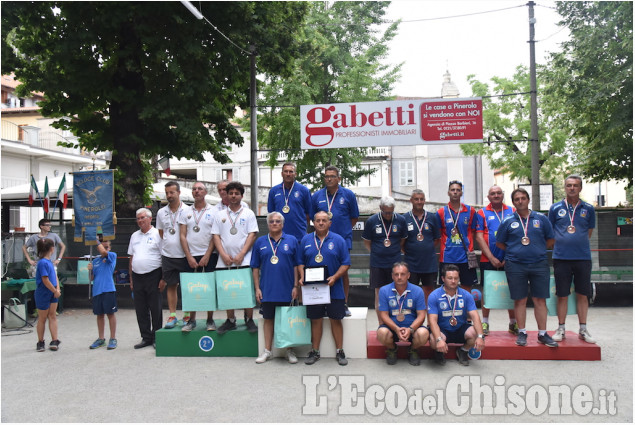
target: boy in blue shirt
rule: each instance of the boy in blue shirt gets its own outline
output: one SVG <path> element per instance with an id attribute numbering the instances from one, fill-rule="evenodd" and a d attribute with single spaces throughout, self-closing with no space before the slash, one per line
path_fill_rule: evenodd
<path id="1" fill-rule="evenodd" d="M 113 279 L 113 275 L 117 259 L 116 253 L 110 252 L 111 246 L 110 240 L 102 242 L 98 239 L 97 241 L 98 257 L 93 259 L 88 267 L 93 277 L 93 313 L 97 316 L 98 338 L 90 345 L 90 349 L 95 349 L 106 345 L 104 333 L 105 331 L 105 316 L 108 317 L 110 332 L 110 338 L 107 347 L 108 351 L 117 348 L 116 331 L 116 318 L 114 313 L 117 311 L 116 291 Z"/>

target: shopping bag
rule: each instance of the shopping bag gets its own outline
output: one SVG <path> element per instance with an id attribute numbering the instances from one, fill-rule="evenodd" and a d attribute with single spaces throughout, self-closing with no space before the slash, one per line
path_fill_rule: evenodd
<path id="1" fill-rule="evenodd" d="M 514 309 L 514 303 L 510 296 L 508 284 L 505 272 L 504 271 L 484 270 L 483 297 L 484 307 L 490 309 Z"/>
<path id="2" fill-rule="evenodd" d="M 231 268 L 216 271 L 216 289 L 218 310 L 253 308 L 255 305 L 255 293 L 251 268 L 247 267 L 245 268 Z"/>
<path id="3" fill-rule="evenodd" d="M 88 265 L 92 262 L 83 260 L 78 260 L 77 265 L 77 284 L 89 284 L 90 282 L 90 273 L 88 269 Z"/>
<path id="4" fill-rule="evenodd" d="M 215 272 L 199 272 L 201 273 L 182 272 L 180 275 L 180 280 L 182 303 L 182 311 L 213 311 L 217 310 L 216 293 L 215 276 Z"/>
<path id="5" fill-rule="evenodd" d="M 11 298 L 8 305 L 3 305 L 4 313 L 4 328 L 19 328 L 24 326 L 28 324 L 26 317 L 26 306 L 20 302 L 20 300 L 16 298 Z"/>
<path id="6" fill-rule="evenodd" d="M 557 316 L 557 302 L 558 298 L 556 292 L 555 279 L 551 275 L 549 285 L 550 285 L 549 290 L 550 297 L 546 301 L 548 316 Z M 567 315 L 577 315 L 577 300 L 574 288 L 573 281 L 570 290 L 570 295 L 568 296 L 567 309 Z"/>
<path id="7" fill-rule="evenodd" d="M 306 306 L 277 306 L 275 312 L 274 335 L 274 346 L 278 348 L 294 347 L 298 346 L 311 344 L 311 323 L 306 314 Z"/>

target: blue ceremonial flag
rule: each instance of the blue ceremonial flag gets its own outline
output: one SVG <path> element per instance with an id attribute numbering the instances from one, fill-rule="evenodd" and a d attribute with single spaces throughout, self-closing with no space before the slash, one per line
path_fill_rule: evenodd
<path id="1" fill-rule="evenodd" d="M 73 204 L 75 219 L 75 225 L 74 242 L 82 242 L 84 234 L 86 246 L 96 244 L 96 233 L 103 233 L 103 240 L 113 240 L 115 236 L 113 215 L 114 209 L 114 175 L 113 170 L 96 170 L 98 171 L 73 172 Z"/>

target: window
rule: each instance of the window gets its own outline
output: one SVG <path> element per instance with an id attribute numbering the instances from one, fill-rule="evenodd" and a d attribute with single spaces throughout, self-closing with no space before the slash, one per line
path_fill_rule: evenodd
<path id="1" fill-rule="evenodd" d="M 399 185 L 403 187 L 404 186 L 414 186 L 414 161 L 399 161 Z"/>

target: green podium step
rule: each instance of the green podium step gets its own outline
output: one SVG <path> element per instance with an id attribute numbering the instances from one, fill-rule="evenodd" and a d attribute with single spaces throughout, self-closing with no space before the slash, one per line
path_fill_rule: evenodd
<path id="1" fill-rule="evenodd" d="M 237 320 L 238 329 L 220 335 L 215 331 L 206 331 L 206 319 L 197 320 L 197 327 L 189 333 L 182 333 L 180 324 L 171 329 L 161 329 L 156 332 L 156 356 L 171 357 L 258 357 L 258 333 L 248 333 L 243 320 Z"/>

